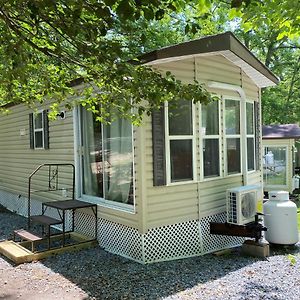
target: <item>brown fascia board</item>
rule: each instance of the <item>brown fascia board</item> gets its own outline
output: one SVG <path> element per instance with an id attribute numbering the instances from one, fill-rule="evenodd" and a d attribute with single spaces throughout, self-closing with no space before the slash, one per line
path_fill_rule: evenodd
<path id="1" fill-rule="evenodd" d="M 228 38 L 228 31 L 227 33 L 204 37 L 199 39 L 186 42 L 167 47 L 147 53 L 139 57 L 141 63 L 148 63 L 152 61 L 164 59 L 168 58 L 185 56 L 198 54 L 205 53 L 220 51 L 225 50 L 229 50 L 230 46 L 230 41 Z"/>
<path id="2" fill-rule="evenodd" d="M 261 73 L 270 80 L 276 84 L 278 84 L 279 80 L 276 75 L 273 74 L 261 61 L 257 59 L 255 55 L 246 47 L 230 32 L 228 32 L 230 35 L 230 48 L 229 50 L 246 62 L 248 64 L 254 68 Z"/>
<path id="3" fill-rule="evenodd" d="M 261 62 L 233 35 L 233 33 L 228 31 L 224 33 L 211 36 L 204 37 L 199 39 L 190 41 L 156 50 L 141 56 L 139 58 L 140 63 L 144 64 L 146 63 L 150 63 L 153 61 L 165 59 L 169 58 L 201 54 L 229 50 L 244 61 L 266 77 L 270 80 L 276 84 L 279 82 L 278 78 Z"/>

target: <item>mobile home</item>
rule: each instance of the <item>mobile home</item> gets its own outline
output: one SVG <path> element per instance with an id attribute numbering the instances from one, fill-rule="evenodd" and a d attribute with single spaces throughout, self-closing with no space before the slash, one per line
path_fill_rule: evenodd
<path id="1" fill-rule="evenodd" d="M 275 85 L 279 81 L 232 33 L 228 32 L 156 50 L 143 56 L 140 61 L 163 73 L 169 71 L 184 83 L 192 83 L 196 80 L 205 85 L 208 90 L 218 96 L 219 100 L 205 106 L 184 100 L 176 109 L 169 109 L 168 104 L 150 117 L 144 117 L 142 126 L 135 128 L 126 120 L 117 120 L 109 126 L 95 122 L 92 114 L 81 107 L 65 112 L 65 117 L 48 123 L 45 108 L 37 114 L 22 104 L 10 107 L 10 114 L 0 116 L 0 203 L 13 211 L 26 215 L 28 175 L 39 165 L 45 163 L 73 163 L 76 168 L 76 198 L 98 204 L 98 240 L 101 246 L 108 251 L 145 263 L 182 258 L 204 254 L 241 243 L 241 238 L 210 235 L 209 223 L 213 221 L 226 222 L 226 190 L 233 187 L 255 185 L 260 187 L 260 196 L 262 199 L 262 170 L 261 113 L 260 106 L 261 88 Z M 90 231 L 91 214 L 81 213 L 78 227 L 82 231 Z M 33 195 L 34 209 L 38 210 L 41 203 L 50 199 L 44 193 Z M 46 178 L 42 176 L 37 183 L 43 184 Z"/>

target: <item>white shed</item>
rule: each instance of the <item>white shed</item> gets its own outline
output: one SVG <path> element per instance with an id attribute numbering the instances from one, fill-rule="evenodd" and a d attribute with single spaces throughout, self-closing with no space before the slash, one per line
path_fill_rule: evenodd
<path id="1" fill-rule="evenodd" d="M 271 190 L 285 190 L 292 194 L 295 189 L 299 189 L 299 180 L 295 174 L 295 169 L 298 167 L 299 159 L 295 142 L 300 139 L 300 127 L 296 124 L 282 124 L 280 125 L 266 125 L 262 127 L 263 133 L 263 167 L 264 189 L 265 193 Z"/>

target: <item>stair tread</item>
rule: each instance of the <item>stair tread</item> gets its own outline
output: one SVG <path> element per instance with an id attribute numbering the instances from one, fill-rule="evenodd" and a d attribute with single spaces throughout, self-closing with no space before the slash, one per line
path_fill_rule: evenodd
<path id="1" fill-rule="evenodd" d="M 62 220 L 53 218 L 45 215 L 34 215 L 36 216 L 31 216 L 30 218 L 32 222 L 40 223 L 46 225 L 55 225 L 62 224 Z"/>
<path id="2" fill-rule="evenodd" d="M 41 240 L 44 238 L 36 233 L 34 233 L 24 229 L 20 229 L 18 230 L 14 230 L 14 234 L 17 235 L 22 238 L 27 240 L 28 241 L 32 241 L 30 242 Z"/>

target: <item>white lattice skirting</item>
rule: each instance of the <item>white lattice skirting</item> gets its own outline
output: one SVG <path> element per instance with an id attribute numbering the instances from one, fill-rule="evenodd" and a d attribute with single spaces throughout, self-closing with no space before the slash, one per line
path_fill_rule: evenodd
<path id="1" fill-rule="evenodd" d="M 146 234 L 140 234 L 136 229 L 100 218 L 98 220 L 98 240 L 101 246 L 109 252 L 132 259 L 141 263 L 150 263 L 196 256 L 240 245 L 244 242 L 244 238 L 215 235 L 209 234 L 209 222 L 226 222 L 226 212 L 196 220 L 150 229 Z M 4 191 L 0 191 L 0 204 L 12 211 L 23 216 L 27 216 L 27 199 Z M 94 223 L 93 216 L 80 212 L 75 214 L 75 224 L 76 230 L 87 235 L 94 236 Z M 39 214 L 41 210 L 41 204 L 37 201 L 32 201 L 32 214 Z M 55 217 L 56 210 L 49 214 Z"/>

